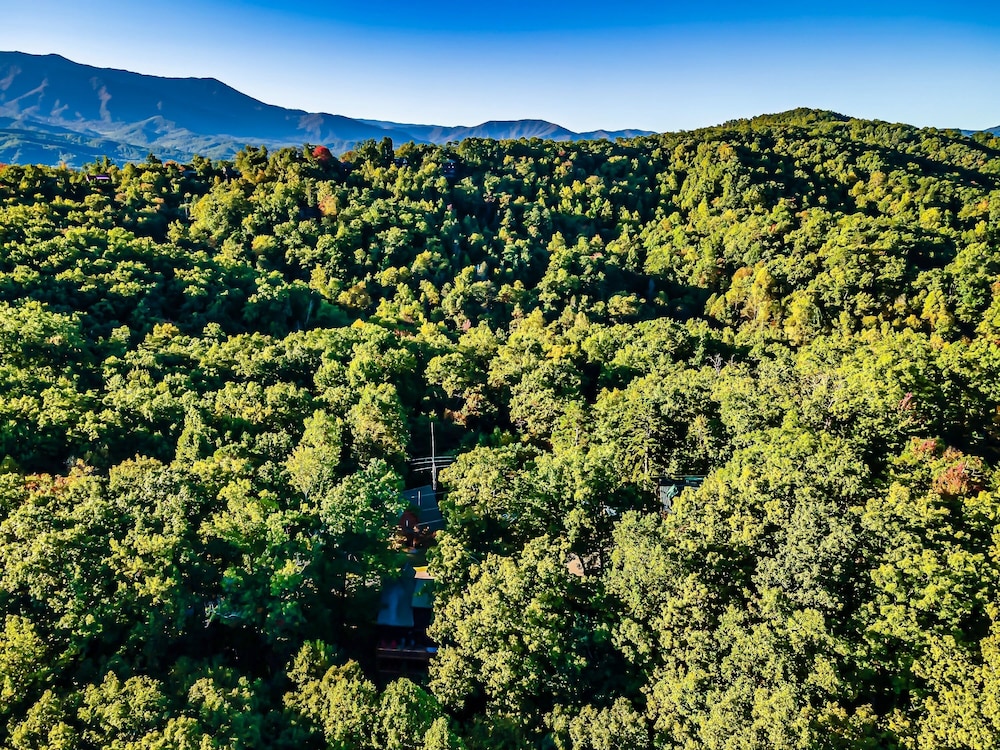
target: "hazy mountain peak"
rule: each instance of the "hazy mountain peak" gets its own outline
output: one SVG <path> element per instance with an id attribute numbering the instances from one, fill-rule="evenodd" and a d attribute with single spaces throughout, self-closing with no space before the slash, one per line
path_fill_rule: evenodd
<path id="1" fill-rule="evenodd" d="M 215 78 L 168 78 L 75 63 L 57 54 L 39 55 L 17 52 L 0 52 L 0 116 L 18 124 L 17 132 L 0 142 L 0 161 L 26 161 L 82 163 L 92 158 L 91 148 L 80 150 L 80 136 L 94 137 L 95 132 L 113 146 L 107 155 L 120 161 L 135 157 L 122 154 L 170 151 L 171 158 L 189 159 L 196 153 L 217 158 L 228 158 L 248 143 L 276 148 L 309 142 L 324 144 L 336 153 L 350 150 L 366 139 L 390 137 L 397 142 L 443 143 L 473 137 L 504 139 L 537 137 L 558 140 L 577 140 L 585 136 L 543 120 L 493 120 L 474 126 L 409 125 L 288 109 L 264 103 L 233 88 Z M 589 137 L 615 137 L 614 133 L 595 131 Z M 34 137 L 37 142 L 31 149 L 24 145 Z"/>

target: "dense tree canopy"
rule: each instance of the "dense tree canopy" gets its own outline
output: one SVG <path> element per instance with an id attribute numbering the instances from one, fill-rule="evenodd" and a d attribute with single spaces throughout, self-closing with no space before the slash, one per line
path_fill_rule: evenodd
<path id="1" fill-rule="evenodd" d="M 1000 495 L 1000 139 L 797 111 L 698 131 L 613 142 L 469 141 L 445 147 L 370 142 L 337 160 L 325 148 L 246 149 L 231 163 L 93 165 L 82 172 L 29 166 L 0 167 L 0 745 L 15 748 L 804 748 L 988 748 L 1000 734 Z M 403 488 L 428 482 L 412 459 L 430 454 L 431 427 L 450 464 L 441 474 L 444 526 L 428 555 L 438 590 L 431 634 L 440 646 L 425 680 L 380 681 L 373 667 L 378 589 L 406 560 L 395 539 Z M 661 511 L 658 477 L 705 476 Z"/>

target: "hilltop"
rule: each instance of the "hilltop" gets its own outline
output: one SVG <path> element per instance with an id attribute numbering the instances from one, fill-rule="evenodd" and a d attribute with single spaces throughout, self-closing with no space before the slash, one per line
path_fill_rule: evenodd
<path id="1" fill-rule="evenodd" d="M 365 140 L 389 137 L 398 143 L 409 142 L 442 144 L 471 137 L 508 138 L 535 137 L 567 141 L 649 134 L 638 130 L 577 133 L 541 120 L 493 121 L 470 127 L 405 124 L 288 109 L 261 102 L 213 78 L 168 78 L 79 64 L 58 55 L 33 55 L 17 52 L 0 52 L 0 162 L 80 165 L 104 154 L 118 162 L 139 160 L 151 151 L 164 158 L 188 161 L 196 154 L 213 158 L 230 158 L 247 143 L 275 149 L 307 143 L 323 144 L 336 153 L 347 151 Z"/>

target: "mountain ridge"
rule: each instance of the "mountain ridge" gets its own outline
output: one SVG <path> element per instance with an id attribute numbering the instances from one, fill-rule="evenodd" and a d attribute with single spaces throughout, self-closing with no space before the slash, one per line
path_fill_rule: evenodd
<path id="1" fill-rule="evenodd" d="M 131 161 L 151 151 L 163 157 L 188 160 L 196 154 L 228 159 L 248 143 L 273 148 L 300 146 L 305 142 L 323 144 L 339 154 L 352 149 L 365 140 L 389 137 L 399 142 L 442 143 L 473 137 L 508 139 L 539 137 L 555 140 L 631 137 L 651 133 L 643 130 L 574 132 L 545 120 L 492 120 L 472 126 L 421 125 L 358 119 L 335 114 L 284 108 L 258 100 L 213 77 L 173 77 L 148 75 L 117 68 L 103 68 L 74 62 L 58 54 L 36 55 L 19 52 L 0 52 L 0 161 L 80 164 L 102 149 L 112 161 Z"/>

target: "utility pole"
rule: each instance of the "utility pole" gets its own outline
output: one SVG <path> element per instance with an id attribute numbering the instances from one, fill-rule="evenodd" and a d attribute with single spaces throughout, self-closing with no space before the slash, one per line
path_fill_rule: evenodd
<path id="1" fill-rule="evenodd" d="M 436 456 L 435 439 L 434 422 L 430 420 L 431 446 L 431 466 L 432 488 L 436 493 L 437 490 L 437 471 Z"/>
<path id="2" fill-rule="evenodd" d="M 437 456 L 435 424 L 434 421 L 430 421 L 430 427 L 431 455 L 423 457 L 411 458 L 409 462 L 411 469 L 415 472 L 429 471 L 431 475 L 431 482 L 434 493 L 438 491 L 437 475 L 439 470 L 450 465 L 455 462 L 455 457 L 451 455 L 445 454 L 441 456 Z"/>

